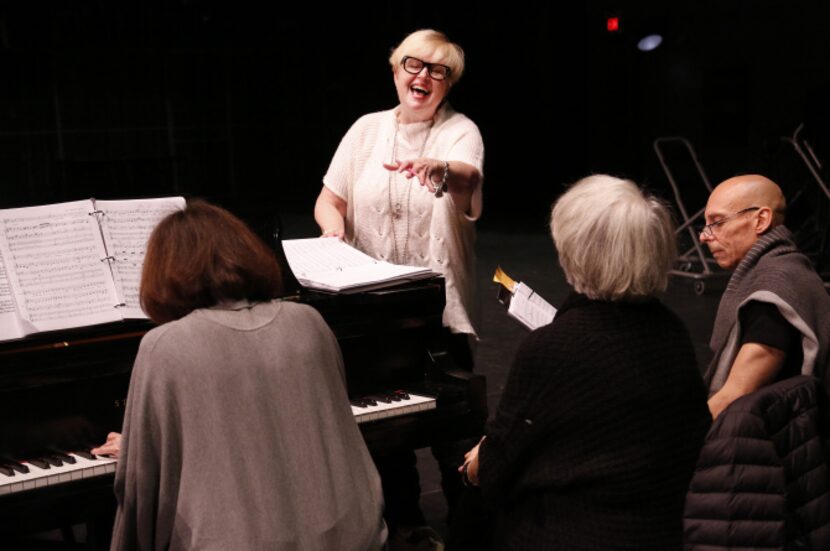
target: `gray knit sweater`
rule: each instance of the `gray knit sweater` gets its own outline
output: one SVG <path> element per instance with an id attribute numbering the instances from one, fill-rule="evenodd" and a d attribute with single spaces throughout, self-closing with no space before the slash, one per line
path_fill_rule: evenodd
<path id="1" fill-rule="evenodd" d="M 705 376 L 711 394 L 718 391 L 724 384 L 739 349 L 741 332 L 739 310 L 750 301 L 768 302 L 776 306 L 787 321 L 800 332 L 804 359 L 801 374 L 816 376 L 823 379 L 830 360 L 830 297 L 806 256 L 797 249 L 787 228 L 781 225 L 760 237 L 736 268 L 721 299 L 710 343 L 714 356 Z"/>
<path id="2" fill-rule="evenodd" d="M 363 551 L 380 549 L 385 539 L 380 481 L 352 415 L 346 395 L 342 362 L 337 342 L 319 315 L 311 307 L 285 302 L 239 304 L 223 309 L 198 310 L 185 317 L 152 330 L 143 338 L 132 375 L 115 487 L 119 507 L 111 549 L 331 551 Z"/>

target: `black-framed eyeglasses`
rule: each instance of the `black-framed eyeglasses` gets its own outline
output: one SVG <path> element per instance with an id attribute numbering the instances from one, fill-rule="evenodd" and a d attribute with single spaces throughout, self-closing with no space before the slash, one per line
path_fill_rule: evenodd
<path id="1" fill-rule="evenodd" d="M 699 233 L 707 237 L 714 237 L 715 228 L 719 227 L 728 221 L 742 214 L 760 209 L 760 207 L 754 206 L 740 210 L 733 214 L 701 227 Z"/>
<path id="2" fill-rule="evenodd" d="M 453 70 L 448 66 L 436 63 L 429 63 L 414 57 L 408 56 L 404 56 L 401 61 L 401 65 L 405 71 L 411 74 L 418 75 L 425 66 L 430 77 L 435 80 L 443 80 L 449 77 Z"/>

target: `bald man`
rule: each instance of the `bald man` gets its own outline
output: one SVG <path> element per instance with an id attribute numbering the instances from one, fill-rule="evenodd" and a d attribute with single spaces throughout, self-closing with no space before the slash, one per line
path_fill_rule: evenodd
<path id="1" fill-rule="evenodd" d="M 700 234 L 701 241 L 707 245 L 719 266 L 733 272 L 720 303 L 710 344 L 715 355 L 705 376 L 710 388 L 709 408 L 714 418 L 736 399 L 771 383 L 799 374 L 811 374 L 824 378 L 830 355 L 830 298 L 808 259 L 797 249 L 790 231 L 783 225 L 786 205 L 782 190 L 768 178 L 758 175 L 744 175 L 729 179 L 717 186 L 710 196 L 705 211 L 706 224 Z"/>

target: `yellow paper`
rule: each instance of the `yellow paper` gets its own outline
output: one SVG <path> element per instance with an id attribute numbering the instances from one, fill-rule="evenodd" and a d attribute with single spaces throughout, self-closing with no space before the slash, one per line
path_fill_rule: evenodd
<path id="1" fill-rule="evenodd" d="M 493 277 L 493 281 L 500 284 L 512 293 L 515 293 L 516 283 L 512 278 L 510 278 L 498 265 Z"/>

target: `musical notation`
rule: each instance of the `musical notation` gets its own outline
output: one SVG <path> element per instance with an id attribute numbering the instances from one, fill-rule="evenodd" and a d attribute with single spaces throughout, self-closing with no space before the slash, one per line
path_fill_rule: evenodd
<path id="1" fill-rule="evenodd" d="M 376 262 L 374 259 L 334 238 L 320 238 L 318 239 L 309 239 L 291 240 L 290 244 L 286 245 L 291 251 L 289 260 L 292 270 L 297 274 L 306 275 L 334 270 L 343 270 L 348 268 L 359 267 Z"/>
<path id="2" fill-rule="evenodd" d="M 2 211 L 3 240 L 10 273 L 11 290 L 18 298 L 19 315 L 40 330 L 45 330 L 114 320 L 111 310 L 117 299 L 109 268 L 99 261 L 105 252 L 95 218 L 89 216 L 90 200 Z"/>
<path id="3" fill-rule="evenodd" d="M 121 299 L 125 306 L 124 311 L 125 317 L 142 317 L 139 298 L 139 288 L 143 263 L 147 242 L 152 231 L 161 219 L 170 213 L 184 208 L 185 204 L 181 197 L 124 201 L 97 201 L 96 206 L 102 211 L 101 228 L 109 253 L 114 259 L 112 266 L 113 277 Z"/>
<path id="4" fill-rule="evenodd" d="M 4 314 L 15 313 L 15 305 L 5 266 L 2 255 L 0 255 L 0 315 Z"/>
<path id="5" fill-rule="evenodd" d="M 334 292 L 342 292 L 358 289 L 374 288 L 430 276 L 432 272 L 427 268 L 392 264 L 376 260 L 338 239 L 320 238 L 285 240 L 283 245 L 287 260 L 292 271 L 303 286 Z"/>
<path id="6" fill-rule="evenodd" d="M 0 210 L 0 340 L 24 337 L 29 333 L 97 324 L 128 318 L 146 318 L 139 305 L 139 284 L 148 237 L 161 218 L 174 210 L 185 208 L 184 198 L 113 201 L 88 200 L 34 207 Z"/>
<path id="7" fill-rule="evenodd" d="M 16 305 L 1 251 L 0 253 L 0 340 L 4 340 L 17 338 L 21 338 L 24 334 L 23 330 L 19 327 L 16 310 Z"/>

